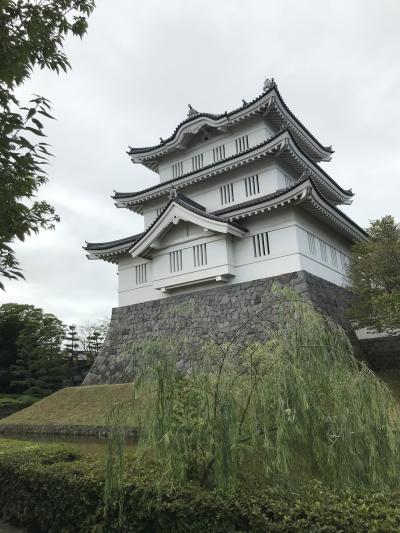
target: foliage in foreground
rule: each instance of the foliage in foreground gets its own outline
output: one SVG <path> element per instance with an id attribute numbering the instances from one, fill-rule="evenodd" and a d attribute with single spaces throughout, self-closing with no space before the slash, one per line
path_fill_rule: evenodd
<path id="1" fill-rule="evenodd" d="M 393 216 L 385 216 L 380 219 L 371 221 L 368 231 L 370 238 L 368 242 L 360 242 L 353 246 L 349 272 L 355 297 L 350 316 L 356 321 L 358 327 L 366 327 L 372 331 L 386 331 L 393 334 L 400 330 L 400 224 L 395 222 Z"/>
<path id="2" fill-rule="evenodd" d="M 168 479 L 177 486 L 193 481 L 206 488 L 235 489 L 241 486 L 295 486 L 315 478 L 329 486 L 380 489 L 398 486 L 400 466 L 399 420 L 396 403 L 386 386 L 363 364 L 355 360 L 351 345 L 343 330 L 290 292 L 283 291 L 281 295 L 279 328 L 269 331 L 269 341 L 243 346 L 238 342 L 238 332 L 222 346 L 210 340 L 187 357 L 185 370 L 179 368 L 182 346 L 178 341 L 157 341 L 134 346 L 140 364 L 135 386 L 136 393 L 148 400 L 138 408 L 134 400 L 132 406 L 140 425 L 139 460 L 156 463 L 160 483 Z M 113 437 L 110 442 L 107 473 L 106 500 L 112 506 L 117 500 L 122 507 L 123 459 L 123 417 L 119 417 L 121 406 L 117 406 L 111 418 Z M 237 329 L 241 333 L 251 325 L 251 321 Z"/>
<path id="3" fill-rule="evenodd" d="M 286 491 L 278 489 L 244 490 L 224 493 L 216 490 L 204 490 L 191 484 L 176 488 L 167 483 L 159 487 L 156 471 L 127 460 L 128 479 L 126 483 L 125 520 L 121 526 L 116 516 L 110 516 L 105 521 L 102 506 L 102 496 L 104 484 L 104 464 L 100 458 L 84 457 L 71 448 L 27 442 L 0 441 L 0 511 L 2 518 L 35 531 L 45 531 L 49 533 L 107 532 L 213 533 L 249 531 L 256 533 L 270 531 L 337 532 L 342 531 L 379 533 L 399 531 L 400 525 L 400 493 L 330 490 L 317 483 L 310 483 L 301 490 Z"/>
<path id="4" fill-rule="evenodd" d="M 52 229 L 59 218 L 50 204 L 36 199 L 36 195 L 40 186 L 47 182 L 47 175 L 43 166 L 48 163 L 49 153 L 47 143 L 43 142 L 45 135 L 42 120 L 54 118 L 50 115 L 50 105 L 46 98 L 36 95 L 25 105 L 16 98 L 16 91 L 32 74 L 35 67 L 44 68 L 57 72 L 66 71 L 70 66 L 66 55 L 63 50 L 63 42 L 67 35 L 71 34 L 82 38 L 87 29 L 87 19 L 95 7 L 93 0 L 0 0 L 0 189 L 0 289 L 4 289 L 1 277 L 8 279 L 23 278 L 13 247 L 15 240 L 23 241 L 27 236 L 42 229 Z"/>

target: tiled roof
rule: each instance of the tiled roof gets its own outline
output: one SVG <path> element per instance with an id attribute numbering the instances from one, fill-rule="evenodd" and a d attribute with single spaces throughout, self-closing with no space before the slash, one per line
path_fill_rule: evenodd
<path id="1" fill-rule="evenodd" d="M 289 192 L 297 187 L 308 179 L 310 178 L 305 178 L 294 185 L 286 188 L 279 189 L 273 193 L 259 197 L 237 204 L 215 211 L 212 213 L 218 216 L 224 215 L 233 211 L 259 204 L 276 198 L 287 192 Z"/>
<path id="2" fill-rule="evenodd" d="M 116 247 L 126 245 L 126 248 L 130 248 L 144 237 L 158 221 L 166 210 L 173 202 L 204 218 L 221 222 L 228 224 L 241 230 L 247 232 L 248 229 L 234 221 L 222 217 L 226 215 L 232 214 L 244 208 L 256 206 L 271 200 L 276 199 L 295 189 L 309 180 L 318 197 L 341 216 L 348 222 L 355 227 L 364 235 L 368 238 L 368 233 L 341 210 L 321 195 L 315 185 L 312 179 L 308 177 L 287 188 L 277 190 L 273 193 L 256 198 L 215 211 L 211 213 L 206 213 L 204 207 L 185 196 L 179 193 L 173 198 L 167 204 L 145 232 L 118 240 L 101 243 L 87 243 L 85 249 L 89 251 L 94 250 L 98 251 L 105 250 Z"/>
<path id="3" fill-rule="evenodd" d="M 97 243 L 91 243 L 87 242 L 84 248 L 86 250 L 99 250 L 108 249 L 112 247 L 127 245 L 131 244 L 133 245 L 143 234 L 143 232 L 138 234 L 112 241 Z"/>
<path id="4" fill-rule="evenodd" d="M 185 196 L 180 194 L 178 194 L 176 199 L 171 200 L 174 201 L 183 207 L 207 219 L 214 220 L 221 222 L 226 223 L 244 231 L 247 232 L 247 228 L 244 227 L 237 223 L 232 221 L 228 221 L 222 218 L 215 213 L 207 213 L 202 205 L 200 209 L 195 205 L 199 206 L 201 204 L 197 204 Z"/>
<path id="5" fill-rule="evenodd" d="M 244 227 L 235 222 L 225 220 L 214 214 L 210 213 L 206 213 L 205 208 L 183 195 L 178 193 L 175 198 L 170 199 L 170 200 L 160 213 L 146 230 L 134 244 L 136 244 L 142 240 L 148 233 L 157 223 L 164 213 L 173 202 L 196 214 L 204 218 L 221 222 L 228 224 L 241 230 L 247 232 L 247 228 Z"/>
<path id="6" fill-rule="evenodd" d="M 186 209 L 204 218 L 221 222 L 232 226 L 246 232 L 248 231 L 246 228 L 235 222 L 223 219 L 215 214 L 207 213 L 205 207 L 183 195 L 178 193 L 175 198 L 172 198 L 155 219 L 145 232 L 118 240 L 99 243 L 86 243 L 85 250 L 90 251 L 105 251 L 115 247 L 126 245 L 129 248 L 140 241 L 153 227 L 158 221 L 169 206 L 173 203 L 180 205 Z"/>
<path id="7" fill-rule="evenodd" d="M 244 105 L 237 108 L 231 111 L 220 114 L 198 113 L 192 115 L 178 124 L 171 136 L 166 139 L 164 139 L 157 145 L 137 148 L 129 147 L 128 154 L 131 155 L 138 154 L 153 150 L 164 146 L 173 140 L 182 126 L 202 117 L 218 120 L 225 117 L 229 118 L 235 114 L 250 107 L 274 90 L 275 90 L 282 104 L 285 109 L 299 126 L 311 137 L 318 146 L 329 153 L 333 153 L 332 148 L 323 146 L 295 115 L 294 115 L 285 102 L 280 93 L 275 83 L 268 90 L 263 93 Z"/>
<path id="8" fill-rule="evenodd" d="M 361 227 L 357 224 L 347 215 L 335 205 L 321 195 L 311 177 L 307 177 L 291 186 L 286 188 L 277 190 L 273 193 L 266 195 L 222 209 L 213 212 L 214 215 L 221 216 L 229 214 L 244 208 L 258 205 L 270 200 L 277 198 L 293 190 L 307 181 L 311 182 L 312 186 L 319 198 L 327 204 L 338 213 L 365 235 L 368 236 L 368 233 Z"/>
<path id="9" fill-rule="evenodd" d="M 234 159 L 240 156 L 245 155 L 268 144 L 284 133 L 287 132 L 293 142 L 297 148 L 307 159 L 311 163 L 317 167 L 319 171 L 321 171 L 328 180 L 331 183 L 335 186 L 344 194 L 353 196 L 353 193 L 349 190 L 345 190 L 318 165 L 309 158 L 299 146 L 295 139 L 293 137 L 289 130 L 286 129 L 279 132 L 265 141 L 244 151 L 239 154 L 235 154 L 220 161 L 212 163 L 198 170 L 189 172 L 183 175 L 163 182 L 142 190 L 141 191 L 127 192 L 115 192 L 112 198 L 117 199 L 129 198 L 137 196 L 141 194 L 153 191 L 159 188 L 162 188 L 166 185 L 171 184 L 181 179 L 185 178 L 202 170 L 208 170 L 222 163 L 224 163 Z"/>

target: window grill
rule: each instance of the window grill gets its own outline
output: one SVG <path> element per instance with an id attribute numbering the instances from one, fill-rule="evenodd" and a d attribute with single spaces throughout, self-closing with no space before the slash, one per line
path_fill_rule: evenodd
<path id="1" fill-rule="evenodd" d="M 232 202 L 234 201 L 234 197 L 233 184 L 231 183 L 220 187 L 220 191 L 221 205 L 227 204 Z"/>
<path id="2" fill-rule="evenodd" d="M 249 147 L 248 135 L 245 135 L 240 137 L 235 140 L 236 152 L 236 153 L 240 153 L 247 150 Z"/>
<path id="3" fill-rule="evenodd" d="M 148 264 L 145 263 L 135 266 L 136 284 L 136 285 L 140 285 L 146 283 L 147 281 L 147 265 Z"/>
<path id="4" fill-rule="evenodd" d="M 270 254 L 269 237 L 268 232 L 262 232 L 264 233 L 257 234 L 252 237 L 253 243 L 253 247 L 254 257 L 260 257 L 265 256 Z"/>
<path id="5" fill-rule="evenodd" d="M 179 177 L 183 175 L 183 162 L 180 162 L 173 164 L 172 167 L 173 178 L 175 178 Z"/>
<path id="6" fill-rule="evenodd" d="M 335 248 L 331 247 L 330 248 L 330 252 L 332 265 L 337 268 L 338 266 L 338 262 L 337 251 Z"/>
<path id="7" fill-rule="evenodd" d="M 194 267 L 197 267 L 207 265 L 207 250 L 206 243 L 202 244 L 201 244 L 193 246 L 193 253 Z"/>
<path id="8" fill-rule="evenodd" d="M 316 256 L 316 244 L 314 235 L 311 234 L 307 232 L 308 240 L 309 252 L 310 250 L 311 255 Z"/>
<path id="9" fill-rule="evenodd" d="M 320 240 L 320 245 L 321 257 L 324 262 L 327 262 L 328 260 L 327 248 L 327 244 L 324 241 Z"/>
<path id="10" fill-rule="evenodd" d="M 259 179 L 258 175 L 256 175 L 245 178 L 245 189 L 246 197 L 255 196 L 253 195 L 259 194 L 260 190 L 259 183 Z"/>
<path id="11" fill-rule="evenodd" d="M 225 159 L 226 155 L 225 154 L 225 145 L 223 145 L 213 148 L 213 160 L 214 162 L 218 162 L 224 159 Z"/>
<path id="12" fill-rule="evenodd" d="M 348 257 L 344 254 L 340 252 L 339 251 L 340 261 L 341 267 L 343 271 L 346 271 L 348 267 Z"/>
<path id="13" fill-rule="evenodd" d="M 182 269 L 182 250 L 178 250 L 178 251 L 171 252 L 169 253 L 170 267 L 170 272 L 174 272 L 181 271 Z"/>
<path id="14" fill-rule="evenodd" d="M 199 154 L 192 157 L 192 170 L 195 171 L 201 169 L 204 165 L 204 163 L 203 154 Z"/>

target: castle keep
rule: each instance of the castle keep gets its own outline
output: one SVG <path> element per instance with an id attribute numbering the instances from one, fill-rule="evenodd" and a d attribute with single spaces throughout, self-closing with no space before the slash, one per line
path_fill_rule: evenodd
<path id="1" fill-rule="evenodd" d="M 334 150 L 321 144 L 288 108 L 273 79 L 267 79 L 260 96 L 232 111 L 221 114 L 202 113 L 189 106 L 188 118 L 179 124 L 172 135 L 155 146 L 129 149 L 132 162 L 142 164 L 157 173 L 160 182 L 144 190 L 132 192 L 116 192 L 113 197 L 116 205 L 143 215 L 145 229 L 142 233 L 103 243 L 87 243 L 85 248 L 90 259 L 100 259 L 118 264 L 119 284 L 119 307 L 113 311 L 112 323 L 103 350 L 84 383 L 119 382 L 130 379 L 123 353 L 125 342 L 161 336 L 177 328 L 189 337 L 199 324 L 206 327 L 217 322 L 221 333 L 228 333 L 233 327 L 271 299 L 270 288 L 274 279 L 299 291 L 341 322 L 349 299 L 346 272 L 352 243 L 368 238 L 364 231 L 338 208 L 342 204 L 351 204 L 353 194 L 350 190 L 343 188 L 317 164 L 331 159 Z M 189 299 L 195 305 L 195 313 L 180 324 L 171 309 Z"/>

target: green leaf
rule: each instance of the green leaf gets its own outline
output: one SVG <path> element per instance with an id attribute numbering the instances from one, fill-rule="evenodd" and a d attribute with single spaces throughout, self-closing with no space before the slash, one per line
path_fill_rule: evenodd
<path id="1" fill-rule="evenodd" d="M 32 127 L 26 126 L 24 129 L 29 131 L 39 136 L 46 137 L 46 135 L 40 130 Z"/>

